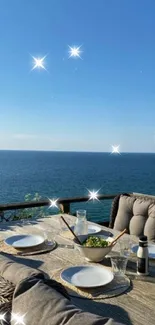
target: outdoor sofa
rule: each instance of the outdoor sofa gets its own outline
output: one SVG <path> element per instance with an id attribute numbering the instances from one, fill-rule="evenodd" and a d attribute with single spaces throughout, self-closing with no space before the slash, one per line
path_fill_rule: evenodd
<path id="1" fill-rule="evenodd" d="M 149 241 L 155 241 L 155 196 L 148 195 L 136 193 L 128 194 L 129 193 L 124 193 L 115 197 L 113 201 L 111 210 L 109 227 L 114 229 L 120 231 L 127 229 L 127 233 L 138 237 L 142 235 L 146 235 Z"/>

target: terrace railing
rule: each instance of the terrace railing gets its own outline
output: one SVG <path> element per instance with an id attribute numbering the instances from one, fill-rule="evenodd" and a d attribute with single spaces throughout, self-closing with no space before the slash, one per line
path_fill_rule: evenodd
<path id="1" fill-rule="evenodd" d="M 15 203 L 4 204 L 0 204 L 0 217 L 1 221 L 6 220 L 4 221 L 8 221 L 11 219 L 5 217 L 5 212 L 13 210 L 27 209 L 32 208 L 37 208 L 41 207 L 50 206 L 50 202 L 48 199 L 44 199 L 44 200 L 35 201 L 31 201 Z M 60 198 L 56 201 L 59 208 L 59 210 L 63 213 L 70 214 L 70 207 L 72 203 L 76 203 L 87 202 L 90 198 L 89 196 L 85 196 L 83 197 L 61 198 Z M 112 200 L 118 193 L 116 194 L 111 194 L 113 195 L 106 194 L 102 194 L 98 195 L 98 199 L 101 200 Z M 107 221 L 105 222 L 101 223 L 108 226 L 109 222 Z"/>

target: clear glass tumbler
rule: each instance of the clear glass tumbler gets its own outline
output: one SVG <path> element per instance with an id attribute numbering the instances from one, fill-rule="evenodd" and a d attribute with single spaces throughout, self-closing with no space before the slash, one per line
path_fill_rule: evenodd
<path id="1" fill-rule="evenodd" d="M 114 256 L 110 258 L 111 260 L 112 272 L 113 270 L 114 275 L 119 275 L 117 276 L 125 275 L 128 259 L 126 256 Z"/>
<path id="2" fill-rule="evenodd" d="M 50 225 L 37 224 L 35 228 L 38 233 L 39 234 L 44 237 L 44 239 L 47 245 L 53 245 L 54 238 L 55 234 L 53 234 L 52 229 L 50 226 Z"/>
<path id="3" fill-rule="evenodd" d="M 52 231 L 49 229 L 45 229 L 44 232 L 44 237 L 47 245 L 53 245 L 54 239 L 54 237 Z"/>
<path id="4" fill-rule="evenodd" d="M 119 240 L 120 251 L 120 255 L 122 256 L 129 257 L 131 253 L 132 243 L 132 242 L 130 238 L 123 238 L 125 239 L 121 238 L 123 239 Z"/>
<path id="5" fill-rule="evenodd" d="M 76 218 L 77 216 L 75 224 L 74 231 L 76 235 L 83 235 L 88 233 L 88 226 L 86 216 L 86 210 L 77 210 L 76 213 Z"/>

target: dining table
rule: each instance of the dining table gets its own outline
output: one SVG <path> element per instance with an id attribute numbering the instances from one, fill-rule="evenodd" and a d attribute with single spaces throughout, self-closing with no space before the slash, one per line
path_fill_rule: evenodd
<path id="1" fill-rule="evenodd" d="M 125 292 L 119 295 L 112 297 L 108 297 L 104 299 L 88 299 L 78 296 L 71 296 L 72 302 L 83 310 L 106 317 L 110 317 L 123 324 L 130 325 L 155 325 L 155 260 L 150 260 L 150 275 L 143 277 L 137 275 L 136 270 L 136 254 L 131 254 L 128 259 L 126 273 L 131 282 L 129 289 Z M 20 234 L 44 234 L 49 242 L 55 240 L 57 244 L 56 248 L 49 252 L 38 254 L 19 255 L 9 254 L 10 258 L 15 261 L 31 267 L 41 270 L 51 278 L 61 269 L 67 268 L 71 266 L 86 265 L 90 265 L 75 247 L 73 241 L 72 237 L 65 235 L 68 232 L 63 224 L 59 214 L 36 219 L 22 220 L 18 220 L 10 222 L 0 223 L 0 242 L 10 236 Z M 68 214 L 61 214 L 71 227 L 75 224 L 76 217 Z M 101 232 L 106 232 L 112 236 L 116 236 L 120 233 L 116 230 L 101 226 Z M 127 234 L 124 234 L 121 240 L 129 239 L 134 244 L 138 244 L 138 238 Z M 92 263 L 95 265 L 107 266 L 110 260 L 107 256 L 101 263 Z M 112 253 L 117 255 L 118 245 L 113 248 Z M 88 220 L 88 224 L 97 225 Z"/>

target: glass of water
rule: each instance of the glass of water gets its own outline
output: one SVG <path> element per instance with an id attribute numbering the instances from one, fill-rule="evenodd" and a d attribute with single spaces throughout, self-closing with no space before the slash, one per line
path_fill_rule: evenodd
<path id="1" fill-rule="evenodd" d="M 51 228 L 47 229 L 44 229 L 44 233 L 43 231 L 44 235 L 44 236 L 46 243 L 46 244 L 50 246 L 51 244 L 52 246 L 54 241 L 54 237 L 55 237 L 50 229 Z"/>
<path id="2" fill-rule="evenodd" d="M 40 232 L 40 236 L 41 234 L 44 238 L 47 245 L 53 245 L 54 237 L 54 233 L 53 235 L 52 228 L 51 229 L 50 225 L 47 225 L 39 224 L 35 227 L 38 232 L 38 235 Z"/>
<path id="3" fill-rule="evenodd" d="M 125 238 L 123 239 L 122 239 L 119 241 L 120 253 L 121 256 L 129 257 L 131 253 L 132 243 L 130 238 Z"/>
<path id="4" fill-rule="evenodd" d="M 113 270 L 114 275 L 118 276 L 125 275 L 128 259 L 126 256 L 121 256 L 122 255 L 118 256 L 114 256 L 110 258 L 111 260 L 112 272 Z"/>
<path id="5" fill-rule="evenodd" d="M 74 231 L 76 235 L 83 235 L 88 233 L 88 226 L 86 216 L 86 210 L 77 210 L 76 213 L 76 218 L 77 216 L 75 224 Z"/>

